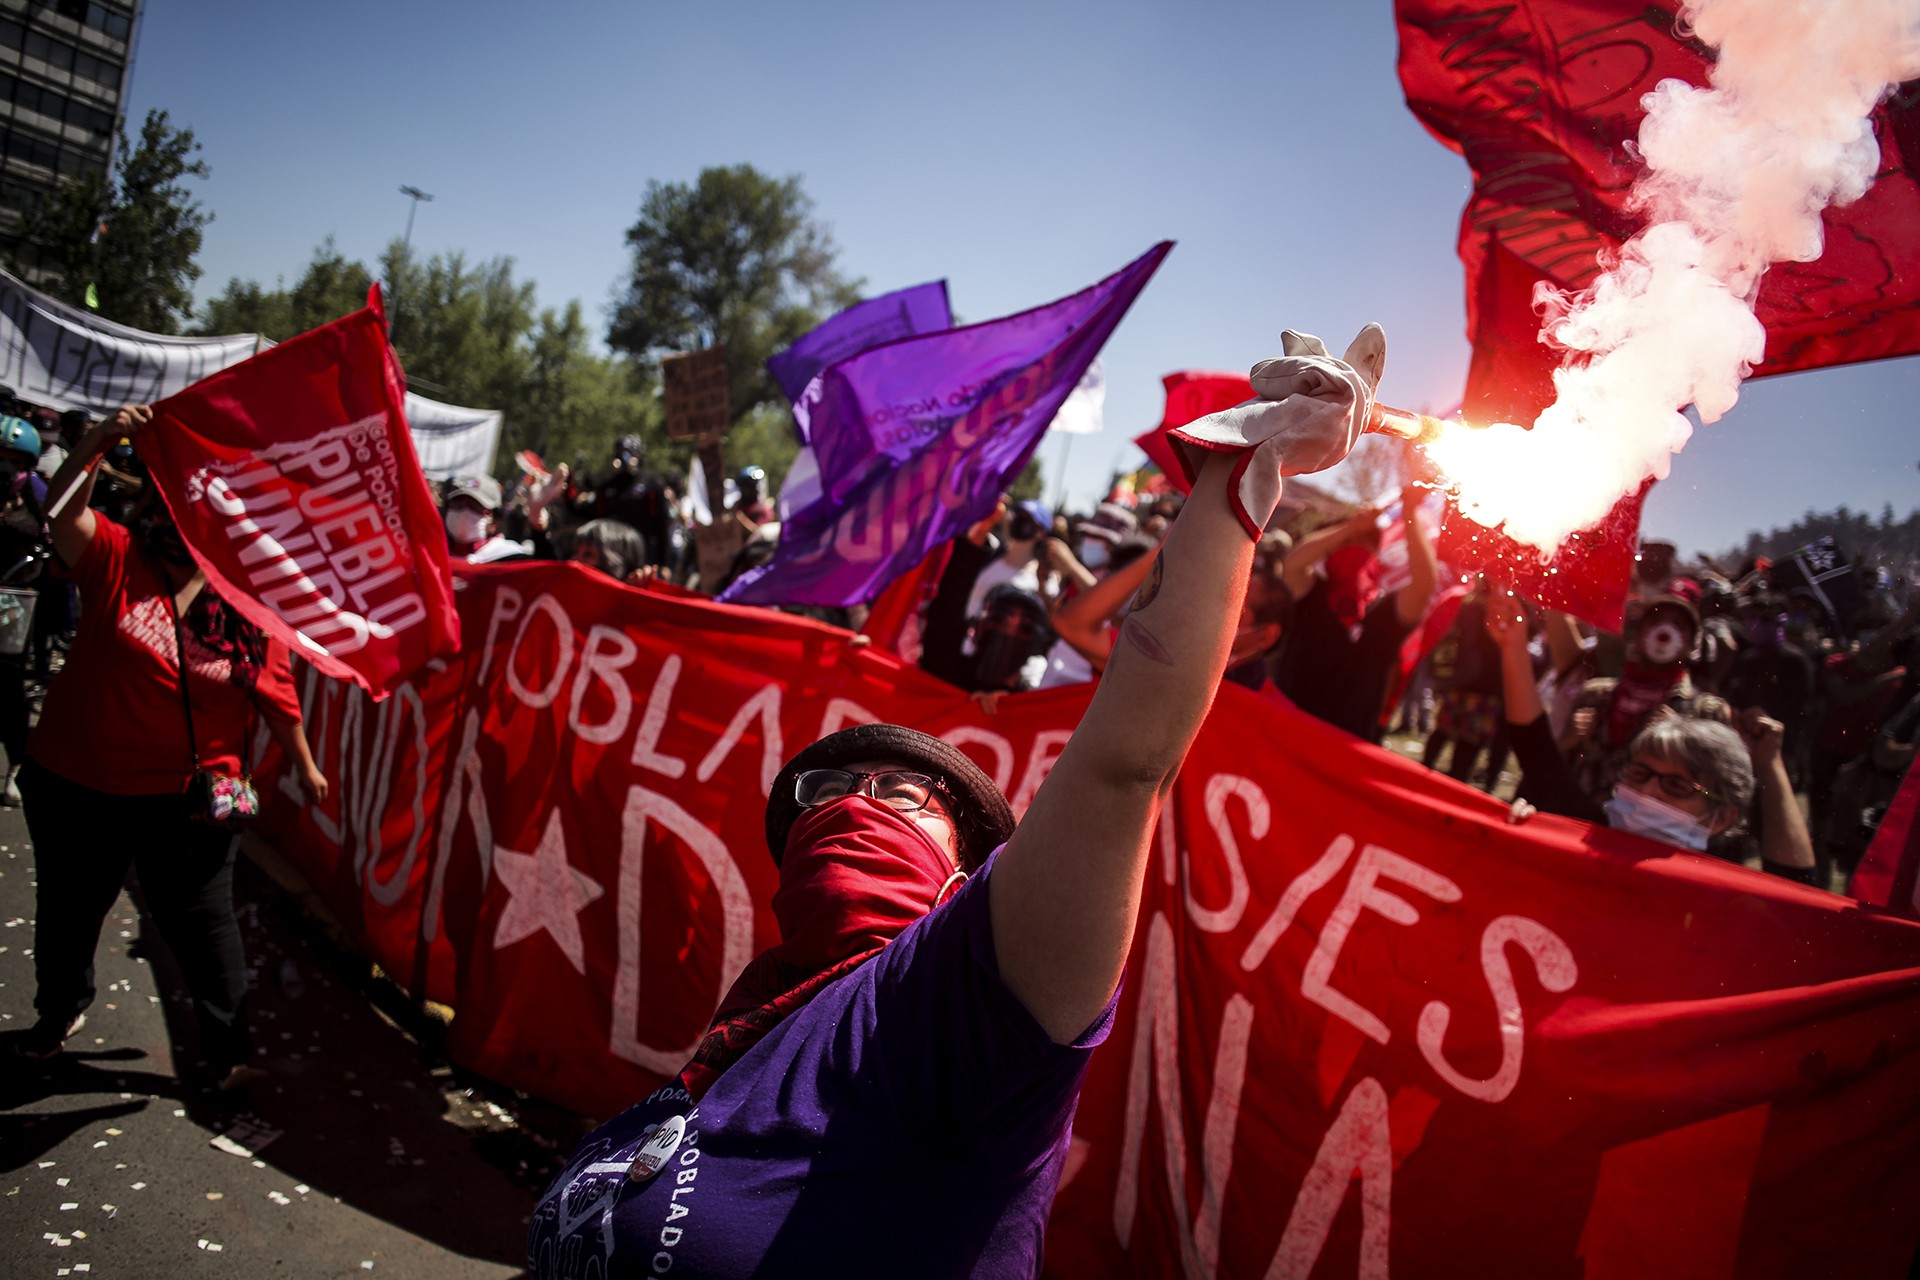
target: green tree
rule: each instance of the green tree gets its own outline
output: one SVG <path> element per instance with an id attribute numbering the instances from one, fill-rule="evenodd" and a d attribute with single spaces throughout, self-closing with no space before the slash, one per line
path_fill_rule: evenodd
<path id="1" fill-rule="evenodd" d="M 1007 491 L 1009 497 L 1018 502 L 1044 498 L 1044 474 L 1041 462 L 1038 456 L 1033 456 L 1013 481 Z"/>
<path id="2" fill-rule="evenodd" d="M 31 267 L 37 274 L 38 287 L 75 306 L 86 306 L 92 289 L 102 316 L 144 331 L 176 334 L 193 309 L 192 286 L 202 273 L 195 260 L 202 245 L 203 229 L 211 220 L 181 181 L 188 177 L 204 177 L 209 173 L 191 129 L 174 129 L 166 111 L 151 110 L 144 121 L 137 147 L 122 130 L 118 140 L 119 159 L 115 173 L 64 182 L 38 205 L 25 224 L 23 244 L 31 246 L 31 262 L 14 261 L 15 270 Z"/>
<path id="3" fill-rule="evenodd" d="M 413 389 L 438 400 L 511 412 L 518 410 L 531 380 L 532 358 L 528 343 L 536 318 L 534 284 L 514 280 L 512 259 L 503 257 L 471 267 L 460 252 L 419 262 L 396 240 L 381 257 L 390 336 Z"/>
<path id="4" fill-rule="evenodd" d="M 859 300 L 858 282 L 845 280 L 834 267 L 836 250 L 828 230 L 811 216 L 813 207 L 795 175 L 777 180 L 745 164 L 704 169 L 693 185 L 650 183 L 627 239 L 633 264 L 609 327 L 608 344 L 650 370 L 664 354 L 695 350 L 716 341 L 727 344 L 731 418 L 738 424 L 762 406 L 784 407 L 784 399 L 764 368 L 766 358 L 835 312 Z"/>
<path id="5" fill-rule="evenodd" d="M 459 253 L 418 261 L 396 240 L 381 258 L 390 334 L 411 389 L 438 401 L 499 410 L 503 413 L 502 454 L 531 448 L 556 465 L 583 456 L 593 465 L 609 457 L 616 438 L 629 433 L 661 441 L 657 398 L 644 373 L 628 361 L 596 353 L 579 304 L 536 312 L 534 283 L 515 279 L 510 258 L 472 265 Z M 236 277 L 207 305 L 197 328 L 202 333 L 259 332 L 279 342 L 362 308 L 375 275 L 362 263 L 344 258 L 330 239 L 318 247 L 302 275 L 290 289 L 283 281 L 270 288 Z"/>
<path id="6" fill-rule="evenodd" d="M 657 400 L 642 371 L 627 362 L 594 354 L 579 302 L 571 300 L 561 312 L 543 310 L 530 342 L 530 369 L 522 405 L 508 417 L 503 434 L 503 451 L 510 453 L 531 447 L 551 464 L 581 461 L 592 467 L 608 457 L 617 438 L 632 434 L 658 441 L 662 436 Z"/>
<path id="7" fill-rule="evenodd" d="M 201 334 L 260 333 L 275 341 L 283 341 L 365 307 L 373 276 L 362 263 L 345 260 L 330 237 L 318 248 L 302 276 L 290 291 L 281 285 L 269 290 L 255 282 L 231 278 L 222 294 L 209 300 L 194 331 Z"/>

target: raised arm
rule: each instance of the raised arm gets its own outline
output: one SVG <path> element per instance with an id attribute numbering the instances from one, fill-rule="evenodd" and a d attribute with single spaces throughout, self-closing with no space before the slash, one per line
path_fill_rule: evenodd
<path id="1" fill-rule="evenodd" d="M 1755 775 L 1763 826 L 1761 856 L 1763 867 L 1777 873 L 1802 872 L 1789 878 L 1811 882 L 1816 859 L 1808 824 L 1796 798 L 1783 759 L 1784 726 L 1757 707 L 1744 711 L 1737 726 L 1747 743 Z"/>
<path id="2" fill-rule="evenodd" d="M 1418 518 L 1417 509 L 1425 492 L 1410 484 L 1402 491 L 1402 521 L 1407 548 L 1410 580 L 1396 592 L 1396 613 L 1402 625 L 1411 629 L 1419 623 L 1432 599 L 1437 577 L 1437 564 L 1432 546 Z"/>
<path id="3" fill-rule="evenodd" d="M 1552 740 L 1533 675 L 1527 644 L 1527 626 L 1519 602 L 1502 590 L 1489 590 L 1485 600 L 1485 629 L 1500 651 L 1505 719 L 1509 722 L 1508 739 L 1522 770 L 1523 788 L 1533 807 L 1596 824 L 1604 820 L 1604 811 L 1582 792 Z"/>
<path id="4" fill-rule="evenodd" d="M 1091 663 L 1096 672 L 1102 672 L 1109 657 L 1113 638 L 1104 626 L 1141 587 L 1153 569 L 1160 553 L 1156 549 L 1092 585 L 1058 610 L 1051 621 L 1056 633 Z"/>
<path id="5" fill-rule="evenodd" d="M 995 865 L 990 888 L 996 954 L 1003 979 L 1057 1043 L 1068 1043 L 1082 1033 L 1110 1000 L 1127 957 L 1155 820 L 1163 794 L 1196 736 L 1222 675 L 1245 592 L 1255 546 L 1228 503 L 1232 456 L 1210 453 L 1125 622 L 1093 701 Z"/>
<path id="6" fill-rule="evenodd" d="M 1304 537 L 1288 552 L 1283 563 L 1282 578 L 1285 585 L 1296 601 L 1304 597 L 1312 585 L 1313 573 L 1322 561 L 1334 551 L 1365 534 L 1372 526 L 1378 515 L 1370 509 L 1361 511 L 1343 521 L 1323 527 Z"/>
<path id="7" fill-rule="evenodd" d="M 1049 536 L 1042 539 L 1041 557 L 1044 564 L 1050 569 L 1072 583 L 1082 592 L 1093 589 L 1099 580 L 1077 557 L 1062 538 Z"/>
<path id="8" fill-rule="evenodd" d="M 1578 624 L 1569 614 L 1556 610 L 1548 610 L 1543 619 L 1543 631 L 1546 638 L 1551 659 L 1551 672 L 1562 677 L 1586 656 Z"/>
<path id="9" fill-rule="evenodd" d="M 1533 657 L 1527 651 L 1527 619 L 1518 601 L 1503 591 L 1491 588 L 1487 593 L 1487 635 L 1500 651 L 1500 697 L 1506 705 L 1507 724 L 1531 724 L 1547 713 L 1547 709 L 1540 705 L 1540 687 L 1533 682 Z"/>
<path id="10" fill-rule="evenodd" d="M 54 549 L 62 563 L 70 568 L 83 556 L 95 533 L 98 523 L 89 505 L 95 476 L 94 463 L 121 438 L 133 436 L 152 420 L 151 408 L 145 404 L 122 407 L 112 418 L 94 424 L 75 445 L 48 485 L 49 526 Z"/>

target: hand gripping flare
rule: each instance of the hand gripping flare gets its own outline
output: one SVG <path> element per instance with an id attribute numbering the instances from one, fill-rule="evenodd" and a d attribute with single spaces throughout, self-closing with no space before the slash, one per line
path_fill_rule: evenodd
<path id="1" fill-rule="evenodd" d="M 1320 471 L 1345 458 L 1371 419 L 1374 394 L 1384 365 L 1385 333 L 1377 323 L 1363 327 L 1342 358 L 1333 358 L 1319 338 L 1287 329 L 1282 336 L 1283 356 L 1255 364 L 1249 376 L 1257 398 L 1196 420 L 1168 433 L 1190 481 L 1197 471 L 1201 450 L 1240 454 L 1233 473 L 1231 493 L 1236 512 L 1251 537 L 1259 537 L 1281 498 L 1282 476 Z"/>

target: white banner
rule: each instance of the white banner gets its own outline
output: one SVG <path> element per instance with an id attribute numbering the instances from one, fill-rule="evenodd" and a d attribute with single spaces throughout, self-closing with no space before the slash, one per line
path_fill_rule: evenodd
<path id="1" fill-rule="evenodd" d="M 29 403 L 59 410 L 82 409 L 93 419 L 105 418 L 124 405 L 155 402 L 275 344 L 257 334 L 210 337 L 174 337 L 145 333 L 66 306 L 0 270 L 0 383 Z M 502 424 L 501 412 L 443 404 L 408 392 L 405 408 L 423 471 L 431 479 L 446 479 L 459 474 L 489 475 Z"/>
<path id="2" fill-rule="evenodd" d="M 502 427 L 502 412 L 443 404 L 409 392 L 405 399 L 405 409 L 422 470 L 429 479 L 444 480 L 457 475 L 489 475 Z"/>
<path id="3" fill-rule="evenodd" d="M 252 355 L 266 344 L 258 334 L 198 338 L 152 335 L 84 313 L 38 292 L 0 271 L 0 382 L 29 403 L 61 410 L 81 409 L 97 420 L 126 404 L 155 402 Z"/>

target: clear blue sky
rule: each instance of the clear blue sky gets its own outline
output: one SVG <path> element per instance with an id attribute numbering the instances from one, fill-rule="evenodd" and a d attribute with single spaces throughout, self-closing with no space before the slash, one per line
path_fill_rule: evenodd
<path id="1" fill-rule="evenodd" d="M 1389 0 L 1319 4 L 765 4 L 334 2 L 323 5 L 147 0 L 130 108 L 163 107 L 198 134 L 213 175 L 198 190 L 214 215 L 201 257 L 203 298 L 234 276 L 293 281 L 324 237 L 367 262 L 406 227 L 405 182 L 434 194 L 414 224 L 417 251 L 511 256 L 547 306 L 578 298 L 599 322 L 626 261 L 622 238 L 649 180 L 688 181 L 707 165 L 748 162 L 775 174 L 798 174 L 839 244 L 841 265 L 872 293 L 945 276 L 957 310 L 972 321 L 1027 307 L 1085 286 L 1166 237 L 1179 245 L 1106 348 L 1107 430 L 1071 444 L 1069 492 L 1084 507 L 1114 468 L 1140 461 L 1129 439 L 1160 418 L 1160 375 L 1179 368 L 1242 369 L 1276 351 L 1283 326 L 1318 332 L 1338 349 L 1368 319 L 1386 324 L 1391 348 L 1382 396 L 1409 408 L 1455 403 L 1466 371 L 1461 272 L 1453 247 L 1468 171 L 1417 124 L 1400 98 Z M 1788 522 L 1807 508 L 1920 507 L 1919 358 L 1751 383 L 1736 411 L 1700 433 L 1650 500 L 1643 530 L 1693 549 L 1725 547 L 1753 527 Z M 1054 436 L 1041 449 L 1053 495 L 1063 441 Z"/>

